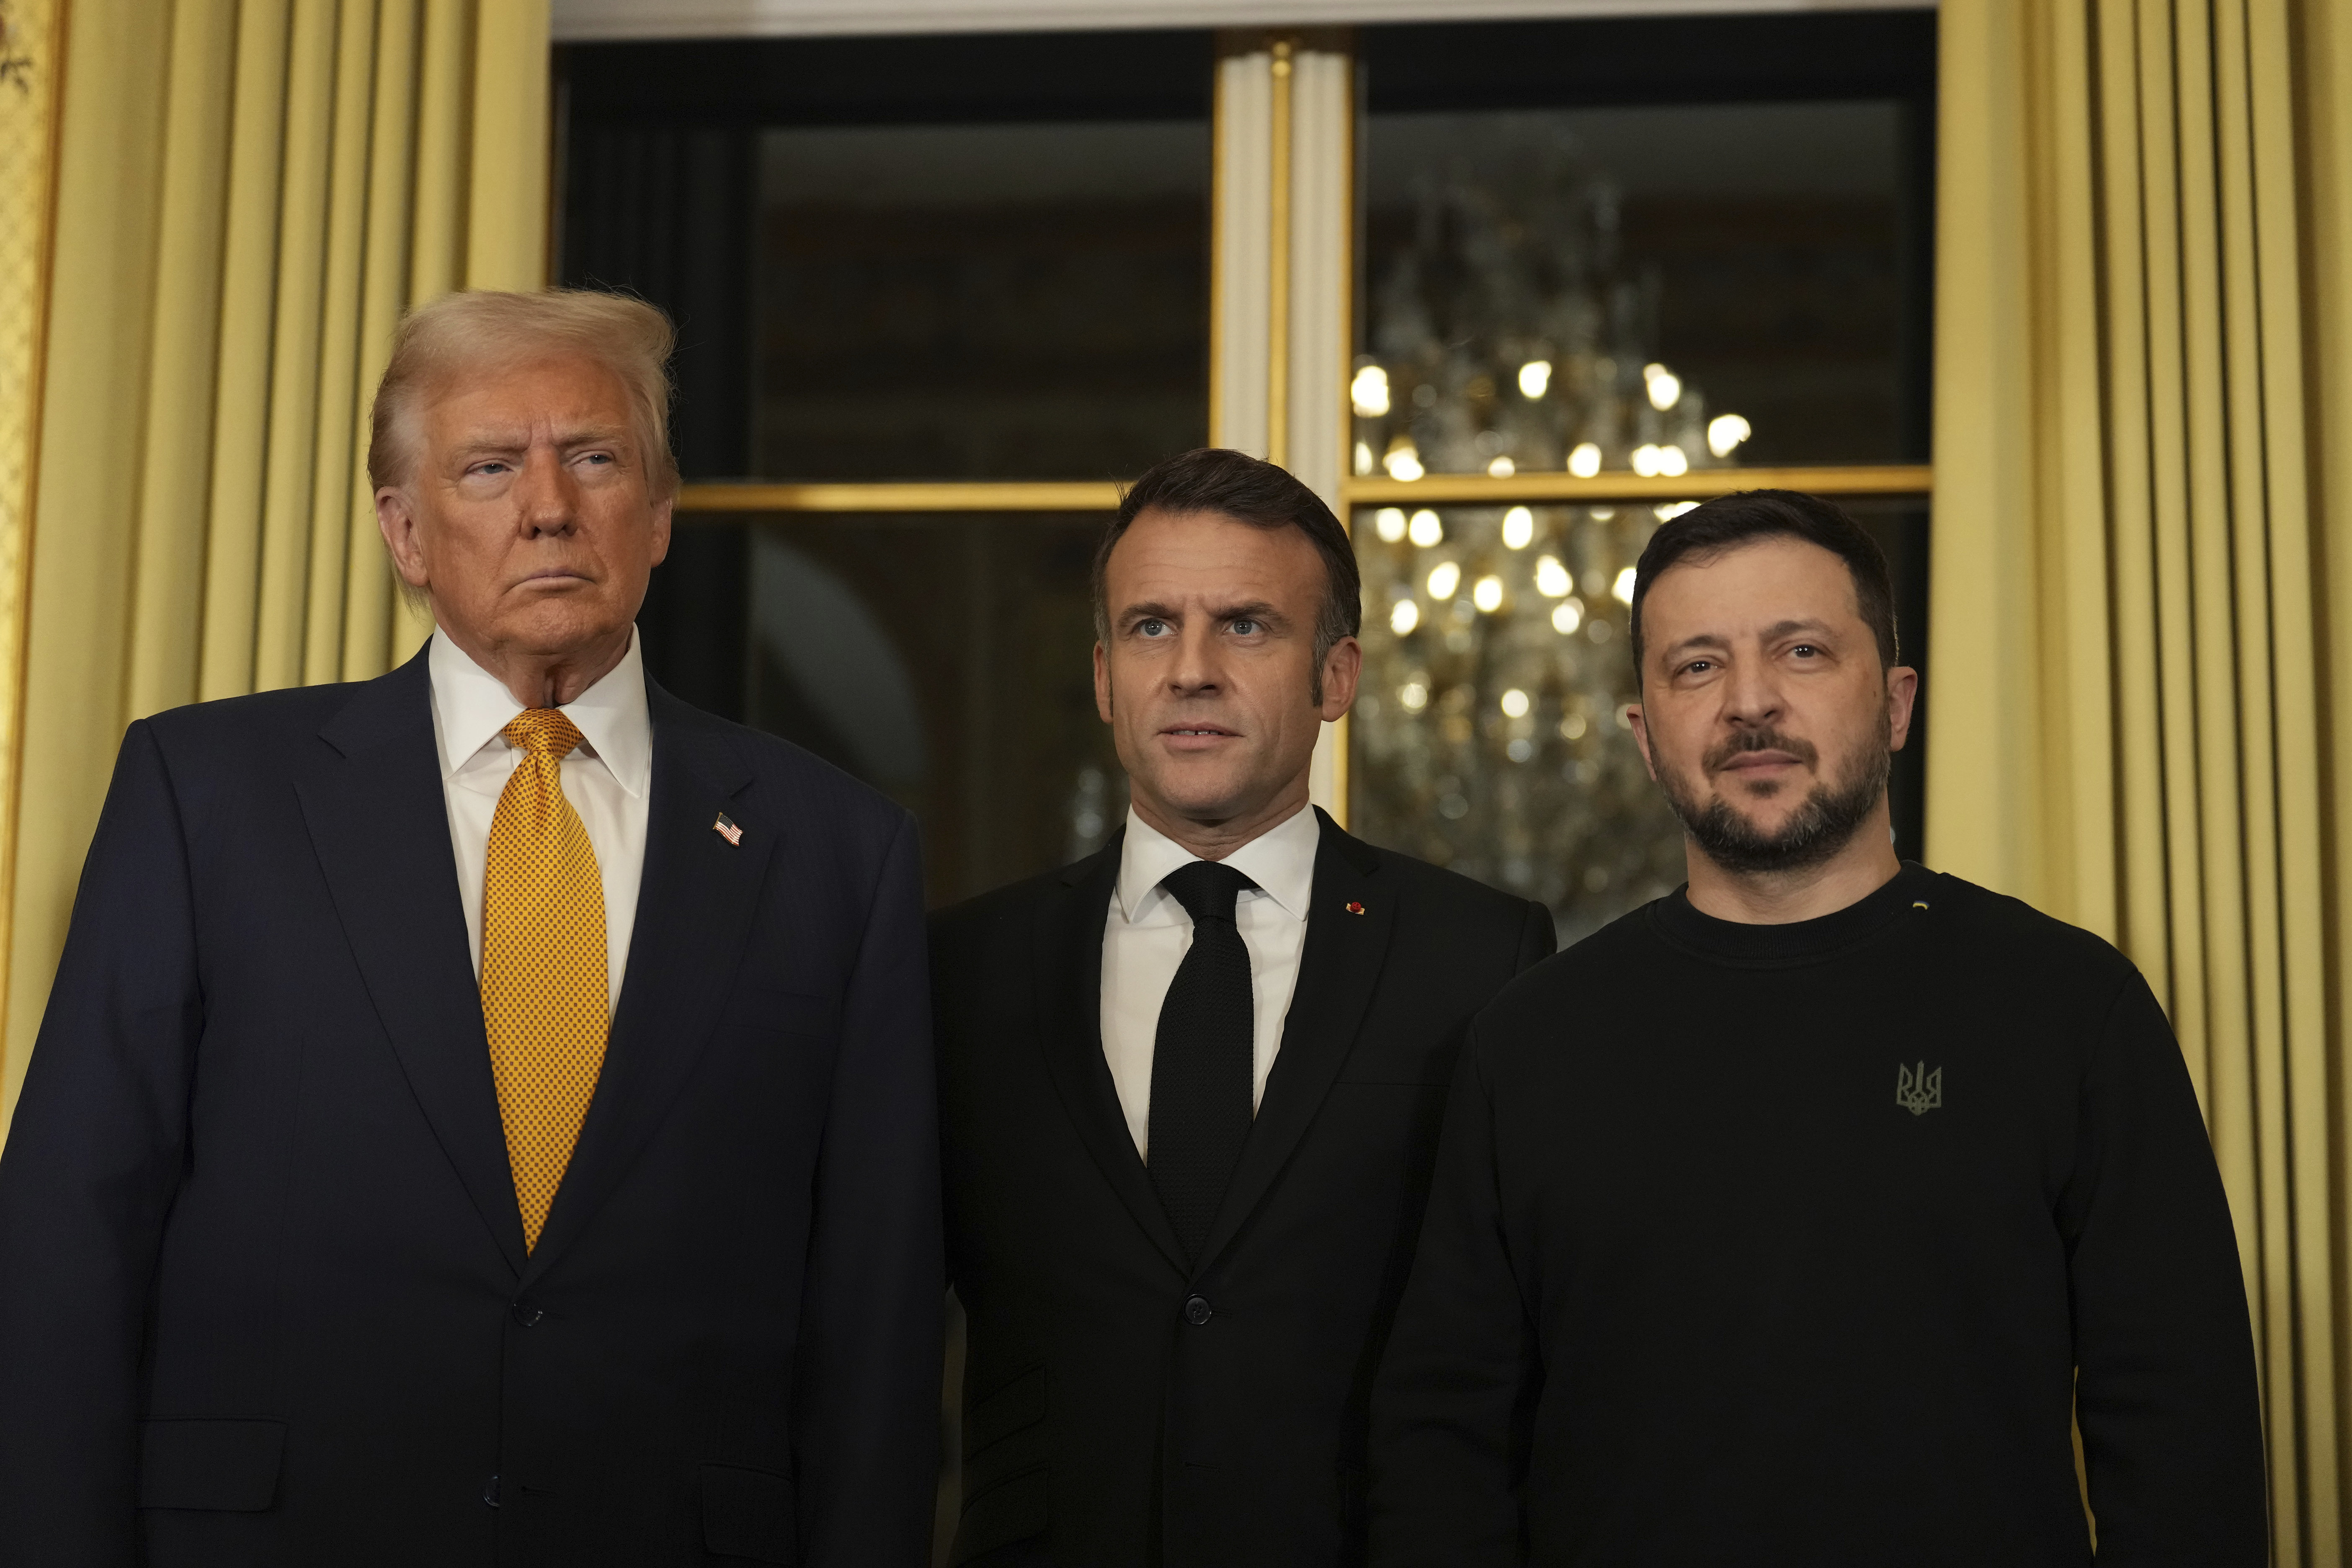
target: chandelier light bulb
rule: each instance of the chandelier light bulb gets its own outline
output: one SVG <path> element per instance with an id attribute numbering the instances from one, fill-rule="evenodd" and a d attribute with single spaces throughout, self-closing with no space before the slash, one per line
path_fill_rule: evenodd
<path id="1" fill-rule="evenodd" d="M 1654 408 L 1662 412 L 1671 410 L 1679 402 L 1682 392 L 1682 380 L 1660 363 L 1650 363 L 1643 368 L 1649 399 Z"/>
<path id="2" fill-rule="evenodd" d="M 1710 420 L 1706 428 L 1706 439 L 1711 452 L 1718 458 L 1727 458 L 1735 448 L 1751 437 L 1753 432 L 1748 421 L 1738 414 L 1727 413 Z"/>
<path id="3" fill-rule="evenodd" d="M 1580 478 L 1596 477 L 1601 468 L 1602 452 L 1597 444 L 1588 441 L 1577 445 L 1570 453 L 1567 465 L 1570 474 Z"/>
<path id="4" fill-rule="evenodd" d="M 1438 514 L 1433 510 L 1424 508 L 1414 512 L 1412 516 L 1409 530 L 1409 537 L 1412 543 L 1421 549 L 1433 547 L 1443 542 L 1444 532 Z"/>
<path id="5" fill-rule="evenodd" d="M 1532 360 L 1521 365 L 1517 374 L 1517 384 L 1523 396 L 1530 400 L 1540 399 L 1546 395 L 1553 368 L 1549 361 Z"/>
<path id="6" fill-rule="evenodd" d="M 1359 417 L 1381 417 L 1388 414 L 1391 405 L 1390 384 L 1385 369 L 1378 365 L 1366 365 L 1357 372 L 1350 384 L 1350 395 L 1354 411 Z"/>
<path id="7" fill-rule="evenodd" d="M 1401 541 L 1406 536 L 1407 520 L 1405 512 L 1400 507 L 1381 508 L 1375 514 L 1375 527 L 1378 538 L 1384 542 L 1393 543 Z"/>
<path id="8" fill-rule="evenodd" d="M 1505 514 L 1501 527 L 1501 539 L 1506 547 L 1515 551 L 1526 548 L 1531 542 L 1534 531 L 1534 520 L 1531 509 L 1523 505 L 1511 507 Z"/>

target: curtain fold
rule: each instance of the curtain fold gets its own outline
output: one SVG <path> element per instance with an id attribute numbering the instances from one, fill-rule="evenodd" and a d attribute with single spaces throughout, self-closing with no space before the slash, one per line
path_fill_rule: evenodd
<path id="1" fill-rule="evenodd" d="M 48 474 L 32 510 L 19 771 L 8 821 L 26 823 L 7 898 L 5 1033 L 0 1042 L 0 1131 L 13 1109 L 121 728 L 135 718 L 188 701 L 381 673 L 421 641 L 428 625 L 398 603 L 376 532 L 364 467 L 367 403 L 401 310 L 458 287 L 537 288 L 547 277 L 548 0 L 74 0 L 64 56 L 48 370 L 38 393 L 40 459 Z"/>
<path id="2" fill-rule="evenodd" d="M 2346 1216 L 2341 953 L 2352 799 L 2336 750 L 2352 731 L 2341 670 L 2352 647 L 2352 574 L 2346 567 L 2345 216 L 2347 44 L 2333 0 L 1946 0 L 1943 10 L 1933 624 L 1940 630 L 1927 804 L 1930 859 L 2115 939 L 2147 974 L 2179 1031 L 2231 1201 L 2263 1384 L 2276 1554 L 2282 1563 L 2340 1563 L 2345 1536 Z"/>

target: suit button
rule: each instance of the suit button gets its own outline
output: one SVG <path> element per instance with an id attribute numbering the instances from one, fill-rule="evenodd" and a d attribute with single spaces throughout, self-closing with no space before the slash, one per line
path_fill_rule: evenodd
<path id="1" fill-rule="evenodd" d="M 543 1318 L 543 1310 L 531 1306 L 519 1300 L 511 1304 L 511 1315 L 520 1327 L 528 1329 L 536 1325 Z"/>
<path id="2" fill-rule="evenodd" d="M 488 1479 L 483 1492 L 482 1500 L 489 1508 L 498 1509 L 501 1506 L 499 1496 L 499 1476 L 495 1474 Z"/>
<path id="3" fill-rule="evenodd" d="M 1211 1305 L 1202 1296 L 1195 1295 L 1187 1299 L 1182 1309 L 1185 1321 L 1194 1326 L 1201 1326 L 1209 1321 L 1213 1313 Z"/>

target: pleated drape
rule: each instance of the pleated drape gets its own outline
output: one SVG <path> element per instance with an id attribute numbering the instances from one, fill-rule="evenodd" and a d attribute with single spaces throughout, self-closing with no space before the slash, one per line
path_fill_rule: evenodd
<path id="1" fill-rule="evenodd" d="M 2232 1205 L 2263 1384 L 2277 1556 L 2281 1563 L 2340 1563 L 2345 1542 L 2346 1205 L 2341 953 L 2350 805 L 2340 760 L 2352 672 L 2352 579 L 2346 571 L 2345 195 L 2346 24 L 2326 0 L 1945 0 L 1934 542 L 1935 708 L 1927 800 L 1929 859 L 2116 939 L 2147 973 L 2179 1033 Z"/>
<path id="2" fill-rule="evenodd" d="M 368 398 L 403 310 L 461 286 L 535 288 L 546 280 L 548 160 L 548 0 L 72 0 L 63 96 L 48 368 L 40 400 L 41 486 L 32 521 L 15 879 L 8 898 L 6 1037 L 0 1047 L 0 1129 L 12 1110 L 118 741 L 127 721 L 170 706 L 290 685 L 373 677 L 415 647 L 427 628 L 398 602 L 375 527 L 363 463 Z"/>

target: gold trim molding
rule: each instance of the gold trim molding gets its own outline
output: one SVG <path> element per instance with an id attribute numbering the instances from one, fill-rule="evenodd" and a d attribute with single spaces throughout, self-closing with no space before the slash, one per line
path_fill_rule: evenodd
<path id="1" fill-rule="evenodd" d="M 1345 506 L 1510 504 L 1527 502 L 1576 504 L 1698 500 L 1748 489 L 1790 489 L 1826 496 L 1927 499 L 1933 491 L 1932 468 L 1926 465 L 1712 468 L 1672 478 L 1611 472 L 1586 478 L 1564 474 L 1436 475 L 1408 481 L 1381 478 L 1349 479 L 1341 484 Z M 1122 486 L 1106 481 L 939 481 L 935 482 L 816 483 L 713 482 L 682 486 L 676 509 L 683 516 L 708 517 L 751 513 L 1022 512 L 1111 511 L 1118 506 Z"/>
<path id="2" fill-rule="evenodd" d="M 724 482 L 688 484 L 681 488 L 676 509 L 680 515 L 782 512 L 850 513 L 931 512 L 1112 511 L 1118 506 L 1123 486 L 1112 481 L 949 481 L 945 482 L 783 483 Z"/>
<path id="3" fill-rule="evenodd" d="M 1588 478 L 1561 473 L 1525 473 L 1506 477 L 1481 475 L 1431 475 L 1412 481 L 1383 478 L 1352 478 L 1343 482 L 1343 496 L 1350 506 L 1380 505 L 1497 504 L 1540 502 L 1574 504 L 1702 500 L 1748 489 L 1782 488 L 1822 496 L 1927 498 L 1933 490 L 1933 469 L 1927 465 L 1834 466 L 1706 468 L 1672 477 L 1608 471 Z"/>

